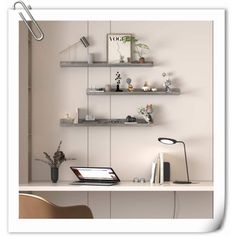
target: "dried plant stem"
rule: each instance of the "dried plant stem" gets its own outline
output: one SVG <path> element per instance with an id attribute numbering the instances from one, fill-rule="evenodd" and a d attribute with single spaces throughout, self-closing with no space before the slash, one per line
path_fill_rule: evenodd
<path id="1" fill-rule="evenodd" d="M 46 152 L 42 152 L 45 154 L 45 158 L 53 165 L 53 161 L 50 157 Z"/>
<path id="2" fill-rule="evenodd" d="M 54 167 L 52 166 L 54 165 L 49 162 L 42 159 L 37 158 L 34 160 L 37 160 L 47 164 L 52 167 Z"/>

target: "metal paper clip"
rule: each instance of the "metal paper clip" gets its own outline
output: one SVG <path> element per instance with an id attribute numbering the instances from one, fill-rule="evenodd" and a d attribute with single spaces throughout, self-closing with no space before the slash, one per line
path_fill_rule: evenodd
<path id="1" fill-rule="evenodd" d="M 14 3 L 13 9 L 15 10 L 15 7 L 18 3 L 21 4 L 24 9 L 32 21 L 35 26 L 39 32 L 40 33 L 40 37 L 37 37 L 29 25 L 27 21 L 22 13 L 23 12 L 19 12 L 19 14 L 22 19 L 26 25 L 28 29 L 31 33 L 35 40 L 40 41 L 44 38 L 44 35 L 42 31 L 37 23 L 31 14 L 29 10 L 25 4 L 21 1 L 18 1 Z"/>

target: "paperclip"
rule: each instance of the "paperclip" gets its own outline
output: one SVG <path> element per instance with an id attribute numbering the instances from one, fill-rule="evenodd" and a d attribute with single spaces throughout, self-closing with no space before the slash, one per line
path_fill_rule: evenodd
<path id="1" fill-rule="evenodd" d="M 15 11 L 15 7 L 17 3 L 21 4 L 24 9 L 32 21 L 39 32 L 41 36 L 39 37 L 37 37 L 29 25 L 27 21 L 22 13 L 23 12 L 19 12 L 19 14 L 22 19 L 26 25 L 28 29 L 31 33 L 35 40 L 40 41 L 44 38 L 44 35 L 41 29 L 33 17 L 25 4 L 21 1 L 16 1 L 18 2 L 15 2 L 13 7 Z"/>

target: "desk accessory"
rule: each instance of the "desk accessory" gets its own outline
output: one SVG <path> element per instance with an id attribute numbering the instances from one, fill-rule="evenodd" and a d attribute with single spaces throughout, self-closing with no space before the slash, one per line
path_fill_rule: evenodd
<path id="1" fill-rule="evenodd" d="M 133 180 L 134 183 L 146 183 L 146 179 L 144 178 L 135 177 Z"/>
<path id="2" fill-rule="evenodd" d="M 87 185 L 85 184 L 92 185 L 112 185 L 116 184 L 121 181 L 115 172 L 111 167 L 87 167 L 71 166 L 70 168 L 79 180 L 80 181 L 75 181 L 71 184 L 81 185 L 79 184 Z"/>
<path id="3" fill-rule="evenodd" d="M 167 138 L 161 137 L 157 139 L 159 140 L 158 141 L 164 144 L 169 145 L 170 145 L 178 143 L 182 143 L 184 148 L 185 162 L 186 167 L 187 181 L 175 181 L 172 183 L 181 184 L 189 184 L 193 183 L 189 181 L 188 163 L 187 162 L 186 147 L 184 142 L 182 141 L 178 141 L 174 139 L 171 138 Z"/>
<path id="4" fill-rule="evenodd" d="M 51 180 L 53 183 L 57 183 L 59 175 L 59 168 L 61 164 L 65 161 L 70 160 L 77 160 L 74 158 L 65 158 L 65 155 L 60 149 L 62 142 L 61 140 L 58 146 L 57 150 L 54 154 L 52 159 L 49 154 L 45 152 L 42 152 L 45 154 L 45 158 L 48 160 L 39 159 L 41 158 L 37 158 L 34 160 L 40 161 L 47 164 L 51 167 Z"/>
<path id="5" fill-rule="evenodd" d="M 164 162 L 164 181 L 170 181 L 170 163 L 168 162 Z"/>

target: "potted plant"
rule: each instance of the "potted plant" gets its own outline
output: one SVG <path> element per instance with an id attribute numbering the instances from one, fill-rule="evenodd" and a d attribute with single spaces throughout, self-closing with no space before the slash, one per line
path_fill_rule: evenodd
<path id="1" fill-rule="evenodd" d="M 133 36 L 124 36 L 122 39 L 124 43 L 129 42 L 131 42 L 133 44 L 135 51 L 134 49 L 134 53 L 137 53 L 139 58 L 139 63 L 145 63 L 145 59 L 143 55 L 149 51 L 149 46 L 147 44 L 141 43 L 140 43 L 138 39 L 137 39 Z"/>
<path id="2" fill-rule="evenodd" d="M 46 160 L 38 158 L 37 158 L 34 160 L 40 161 L 44 163 L 49 165 L 51 168 L 51 179 L 53 183 L 56 183 L 58 180 L 59 172 L 59 168 L 61 164 L 65 161 L 70 160 L 77 160 L 74 158 L 65 158 L 65 154 L 61 151 L 60 152 L 60 148 L 61 146 L 62 142 L 61 140 L 58 146 L 57 150 L 54 154 L 52 159 L 49 154 L 45 152 L 43 152 L 45 156 Z"/>

